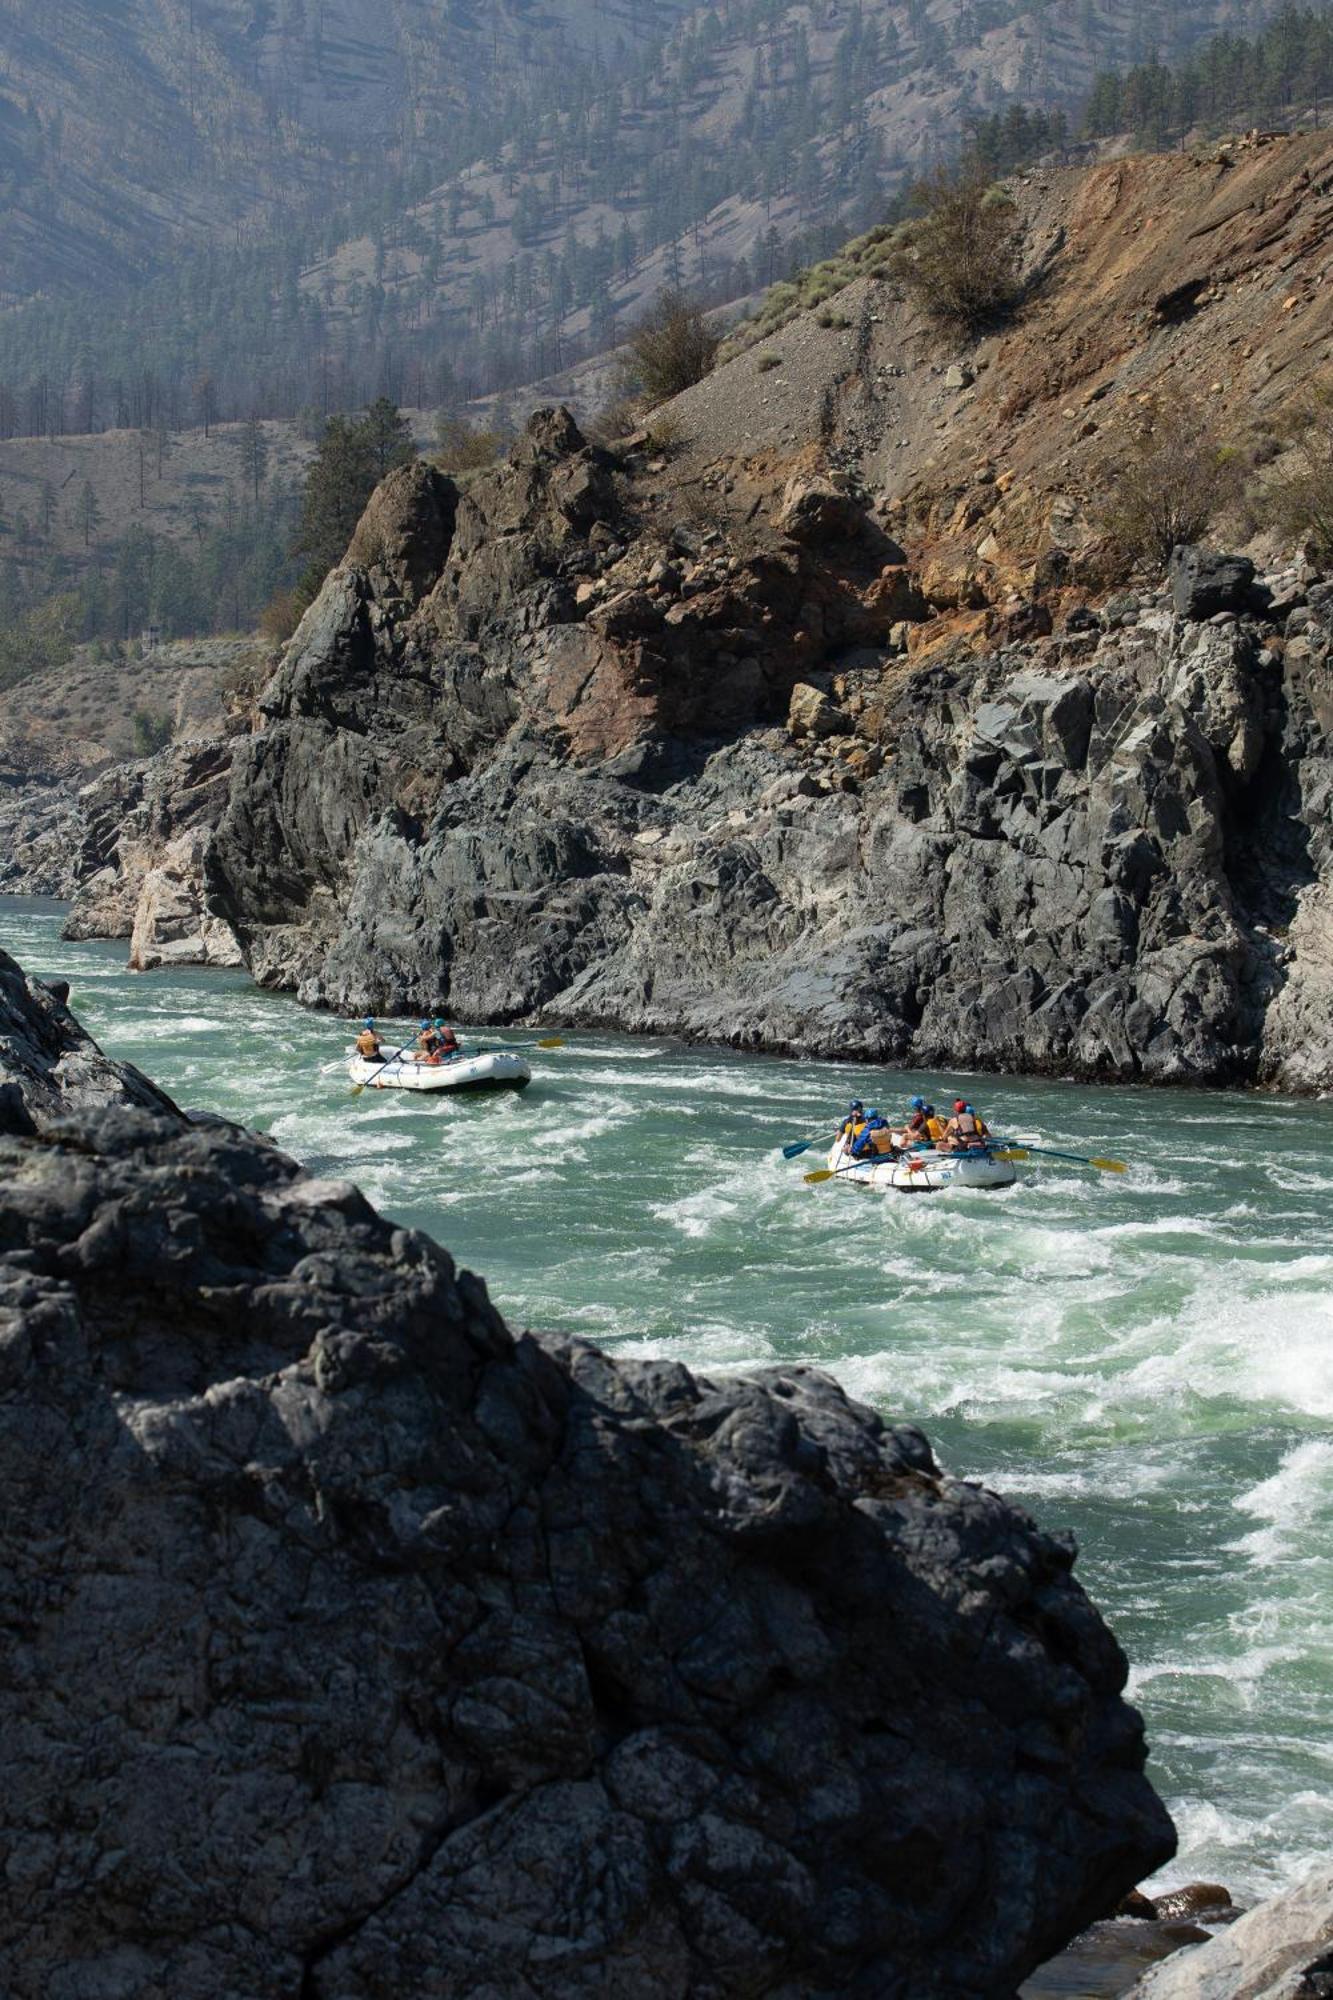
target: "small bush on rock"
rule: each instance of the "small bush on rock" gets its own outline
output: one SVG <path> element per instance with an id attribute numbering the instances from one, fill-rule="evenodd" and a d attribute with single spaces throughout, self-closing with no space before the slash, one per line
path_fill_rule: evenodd
<path id="1" fill-rule="evenodd" d="M 166 713 L 155 713 L 141 708 L 134 711 L 132 719 L 133 744 L 136 756 L 151 757 L 164 748 L 171 740 L 174 728 L 171 716 Z"/>
<path id="2" fill-rule="evenodd" d="M 712 370 L 720 342 L 707 325 L 701 308 L 677 290 L 665 290 L 630 334 L 628 371 L 649 406 L 664 402 L 697 383 Z"/>
<path id="3" fill-rule="evenodd" d="M 475 430 L 464 419 L 442 410 L 436 420 L 436 449 L 432 455 L 433 462 L 446 472 L 454 475 L 489 468 L 504 450 L 505 440 L 501 431 L 493 428 Z"/>
<path id="4" fill-rule="evenodd" d="M 291 589 L 279 589 L 260 613 L 259 627 L 265 638 L 276 644 L 283 644 L 290 638 L 299 622 L 302 608 L 296 591 Z"/>
<path id="5" fill-rule="evenodd" d="M 975 333 L 1003 318 L 1017 303 L 1021 293 L 1018 262 L 1018 227 L 1012 203 L 972 165 L 954 173 L 942 168 L 915 190 L 915 199 L 923 214 L 895 261 L 895 273 L 911 297 L 937 322 Z"/>
<path id="6" fill-rule="evenodd" d="M 1158 403 L 1147 406 L 1135 435 L 1127 443 L 1118 460 L 1109 465 L 1098 514 L 1109 547 L 1111 570 L 1124 577 L 1143 567 L 1164 574 L 1174 547 L 1199 541 L 1214 518 L 1237 495 L 1239 469 L 1204 410 L 1184 399 L 1168 406 Z"/>
<path id="7" fill-rule="evenodd" d="M 1254 514 L 1261 523 L 1276 528 L 1281 535 L 1305 546 L 1314 561 L 1324 563 L 1333 557 L 1333 378 L 1324 378 L 1287 414 L 1281 432 L 1288 445 L 1269 476 L 1251 497 Z"/>

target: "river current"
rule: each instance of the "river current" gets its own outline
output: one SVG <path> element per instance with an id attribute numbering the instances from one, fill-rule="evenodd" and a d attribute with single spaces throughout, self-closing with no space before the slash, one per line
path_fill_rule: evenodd
<path id="1" fill-rule="evenodd" d="M 704 1372 L 799 1359 L 825 1368 L 889 1418 L 919 1421 L 951 1472 L 988 1483 L 1079 1538 L 1081 1580 L 1112 1623 L 1133 1664 L 1129 1693 L 1147 1715 L 1154 1780 L 1177 1822 L 1182 1850 L 1161 1881 L 1221 1880 L 1244 1902 L 1289 1884 L 1333 1849 L 1333 1104 L 1233 1094 L 1115 1089 L 753 1058 L 619 1037 L 570 1034 L 562 1050 L 533 1055 L 534 1083 L 523 1096 L 435 1103 L 370 1092 L 353 1099 L 344 1074 L 319 1074 L 351 1039 L 345 1026 L 223 972 L 127 973 L 124 945 L 61 943 L 59 906 L 0 898 L 0 944 L 35 974 L 70 978 L 73 1007 L 109 1054 L 138 1062 L 185 1106 L 222 1112 L 264 1129 L 315 1171 L 352 1177 L 391 1216 L 427 1229 L 487 1282 L 510 1323 L 579 1332 L 622 1354 L 671 1355 Z M 919 1088 L 942 1100 L 963 1089 L 999 1132 L 1129 1162 L 1125 1177 L 1053 1164 L 1023 1170 L 1011 1191 L 907 1197 L 802 1182 L 823 1152 L 784 1163 L 783 1142 L 827 1133 L 853 1094 L 889 1110 Z"/>

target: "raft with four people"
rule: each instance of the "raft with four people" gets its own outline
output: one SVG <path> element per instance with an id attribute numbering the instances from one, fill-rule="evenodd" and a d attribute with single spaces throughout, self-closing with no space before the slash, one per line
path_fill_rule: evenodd
<path id="1" fill-rule="evenodd" d="M 1013 1162 L 984 1147 L 959 1153 L 946 1153 L 935 1150 L 901 1152 L 897 1157 L 852 1160 L 846 1143 L 840 1138 L 829 1151 L 828 1168 L 837 1176 L 868 1188 L 911 1193 L 941 1192 L 952 1188 L 991 1189 L 1013 1186 L 1018 1176 Z"/>
<path id="2" fill-rule="evenodd" d="M 366 1088 L 399 1090 L 423 1094 L 457 1093 L 525 1088 L 533 1075 L 523 1050 L 512 1048 L 466 1050 L 445 1020 L 423 1018 L 415 1038 L 388 1053 L 372 1018 L 367 1018 L 347 1059 L 347 1073 L 357 1095 Z M 563 1046 L 557 1036 L 535 1044 L 542 1049 Z"/>
<path id="3" fill-rule="evenodd" d="M 910 1193 L 931 1193 L 957 1189 L 987 1191 L 1011 1187 L 1017 1179 L 1015 1164 L 1036 1156 L 1087 1166 L 1109 1173 L 1125 1173 L 1125 1163 L 1114 1159 L 1080 1155 L 1015 1140 L 996 1138 L 972 1105 L 958 1098 L 947 1120 L 921 1097 L 914 1097 L 904 1124 L 895 1130 L 879 1111 L 854 1099 L 829 1148 L 826 1167 L 805 1174 L 806 1183 L 821 1184 L 843 1179 L 863 1188 Z M 805 1138 L 782 1147 L 784 1158 L 792 1159 L 824 1142 Z"/>

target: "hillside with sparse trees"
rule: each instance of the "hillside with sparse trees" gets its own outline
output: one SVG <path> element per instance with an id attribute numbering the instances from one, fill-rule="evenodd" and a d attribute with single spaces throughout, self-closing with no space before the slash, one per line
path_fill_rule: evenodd
<path id="1" fill-rule="evenodd" d="M 688 289 L 707 304 L 744 297 L 880 219 L 887 198 L 1020 103 L 1051 122 L 1080 109 L 1097 72 L 1183 62 L 1236 12 L 1229 0 L 906 0 L 638 0 L 555 0 L 537 16 L 519 0 L 498 0 L 482 17 L 455 0 L 327 0 L 317 8 L 296 0 L 138 0 L 116 11 L 8 0 L 0 28 L 0 437 L 200 424 L 361 408 L 382 393 L 403 405 L 448 406 L 517 388 L 613 343 L 665 287 Z"/>

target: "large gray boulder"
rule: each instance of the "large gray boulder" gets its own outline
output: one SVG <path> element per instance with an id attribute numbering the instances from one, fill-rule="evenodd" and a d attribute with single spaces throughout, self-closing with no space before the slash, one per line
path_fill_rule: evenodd
<path id="1" fill-rule="evenodd" d="M 1207 1942 L 1177 1953 L 1146 1973 L 1132 1989 L 1132 2000 L 1333 2000 L 1333 1869 L 1324 1867 L 1295 1888 L 1252 1909 Z"/>
<path id="2" fill-rule="evenodd" d="M 1122 1700 L 1124 1657 L 1071 1575 L 1074 1548 L 992 1494 L 942 1475 L 919 1431 L 888 1426 L 810 1370 L 710 1382 L 669 1363 L 616 1364 L 587 1343 L 511 1334 L 474 1278 L 425 1237 L 381 1219 L 348 1183 L 316 1180 L 235 1128 L 194 1128 L 127 1074 L 119 1101 L 48 1107 L 70 1065 L 93 1061 L 75 1026 L 4 965 L 0 1065 L 44 1134 L 0 1134 L 0 1987 L 14 2000 L 552 2000 L 587 1995 L 995 2000 L 1172 1851 L 1171 1825 L 1144 1777 L 1142 1724 Z"/>
<path id="3" fill-rule="evenodd" d="M 111 768 L 78 795 L 85 822 L 77 891 L 63 930 L 67 938 L 130 938 L 130 964 L 138 971 L 165 964 L 238 965 L 241 953 L 227 926 L 207 912 L 202 877 L 205 844 L 228 799 L 233 746 L 226 738 L 200 738 L 175 743 L 148 762 Z"/>

